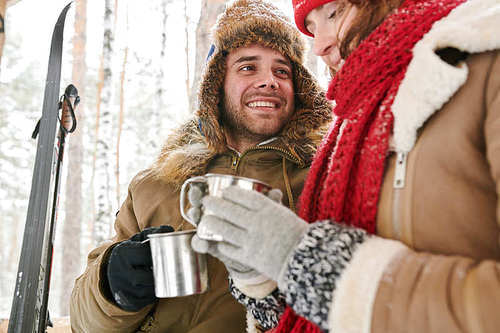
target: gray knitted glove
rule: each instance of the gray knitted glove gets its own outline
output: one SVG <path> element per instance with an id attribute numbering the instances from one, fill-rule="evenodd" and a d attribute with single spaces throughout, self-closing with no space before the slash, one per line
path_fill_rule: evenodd
<path id="1" fill-rule="evenodd" d="M 188 200 L 191 206 L 188 210 L 187 214 L 190 219 L 197 225 L 199 224 L 202 213 L 202 199 L 205 194 L 204 185 L 199 183 L 191 183 L 188 192 Z M 267 196 L 278 203 L 281 203 L 283 195 L 279 189 L 271 189 L 267 194 Z M 209 246 L 207 244 L 203 246 Z"/>
<path id="2" fill-rule="evenodd" d="M 224 263 L 228 272 L 231 277 L 239 280 L 247 284 L 255 284 L 268 280 L 259 273 L 252 268 L 248 266 L 235 261 L 219 253 L 216 247 L 216 242 L 204 240 L 195 235 L 191 241 L 191 245 L 193 249 L 197 252 L 202 253 L 207 253 L 217 258 Z"/>
<path id="3" fill-rule="evenodd" d="M 257 284 L 265 281 L 267 278 L 248 266 L 234 261 L 219 253 L 216 248 L 216 242 L 200 239 L 196 234 L 192 240 L 192 246 L 194 250 L 200 253 L 208 253 L 216 257 L 224 263 L 231 277 L 240 281 L 245 284 Z M 191 207 L 186 214 L 198 225 L 202 214 L 202 204 L 201 200 L 204 194 L 203 185 L 194 183 L 192 183 L 188 192 L 188 199 L 191 205 Z M 271 199 L 279 203 L 282 201 L 282 192 L 278 189 L 273 189 L 267 194 Z"/>
<path id="4" fill-rule="evenodd" d="M 213 215 L 202 216 L 198 228 L 205 228 L 211 232 L 223 236 L 223 242 L 214 242 L 208 252 L 221 259 L 230 260 L 248 265 L 268 277 L 278 282 L 279 286 L 290 255 L 308 228 L 308 224 L 297 216 L 291 210 L 260 193 L 231 186 L 224 190 L 221 198 L 206 196 L 202 199 L 203 205 L 213 213 Z M 193 246 L 196 252 L 198 247 Z"/>

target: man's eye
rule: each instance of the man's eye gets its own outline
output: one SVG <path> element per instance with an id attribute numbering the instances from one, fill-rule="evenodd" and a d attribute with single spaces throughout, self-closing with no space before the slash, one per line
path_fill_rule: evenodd
<path id="1" fill-rule="evenodd" d="M 328 17 L 328 19 L 332 19 L 336 17 L 337 13 L 337 10 L 334 10 Z"/>
<path id="2" fill-rule="evenodd" d="M 245 65 L 245 66 L 240 67 L 240 71 L 250 71 L 254 69 L 254 66 L 249 65 Z"/>
<path id="3" fill-rule="evenodd" d="M 278 75 L 284 75 L 288 76 L 289 75 L 289 71 L 285 69 L 279 69 L 276 71 Z"/>

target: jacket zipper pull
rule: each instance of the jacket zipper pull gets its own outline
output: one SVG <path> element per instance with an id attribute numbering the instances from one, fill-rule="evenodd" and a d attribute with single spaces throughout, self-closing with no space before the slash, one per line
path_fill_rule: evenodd
<path id="1" fill-rule="evenodd" d="M 394 188 L 399 189 L 404 188 L 405 184 L 406 171 L 407 157 L 408 153 L 406 152 L 397 152 L 394 181 L 393 186 Z"/>
<path id="2" fill-rule="evenodd" d="M 239 155 L 238 157 L 235 153 L 232 157 L 231 168 L 234 170 L 236 170 L 238 165 L 239 159 Z"/>

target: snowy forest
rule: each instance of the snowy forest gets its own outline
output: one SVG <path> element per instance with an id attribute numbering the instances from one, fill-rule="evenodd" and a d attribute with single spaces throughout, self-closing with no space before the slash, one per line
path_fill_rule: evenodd
<path id="1" fill-rule="evenodd" d="M 197 88 L 210 44 L 210 28 L 224 8 L 226 0 L 162 0 L 144 1 L 122 0 L 75 0 L 68 14 L 64 34 L 61 93 L 70 82 L 77 87 L 81 101 L 76 111 L 77 130 L 68 137 L 60 195 L 49 301 L 51 317 L 65 317 L 69 315 L 68 302 L 75 278 L 83 271 L 89 251 L 113 235 L 114 216 L 126 196 L 128 183 L 135 174 L 152 163 L 169 132 L 196 109 Z M 2 232 L 0 238 L 0 320 L 9 318 L 29 199 L 37 142 L 30 136 L 41 114 L 52 30 L 60 12 L 70 0 L 0 0 L 0 199 Z M 310 55 L 306 64 L 324 86 L 327 79 L 325 68 Z M 274 0 L 276 5 L 291 16 L 291 0 Z"/>

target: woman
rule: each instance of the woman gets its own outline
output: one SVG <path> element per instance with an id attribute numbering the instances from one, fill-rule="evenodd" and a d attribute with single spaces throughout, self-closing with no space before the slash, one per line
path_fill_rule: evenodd
<path id="1" fill-rule="evenodd" d="M 496 0 L 293 0 L 296 25 L 305 34 L 314 37 L 314 50 L 335 74 L 329 86 L 328 95 L 336 104 L 333 110 L 336 118 L 316 155 L 301 197 L 299 217 L 264 196 L 233 188 L 228 189 L 221 198 L 205 197 L 202 204 L 214 214 L 202 217 L 199 227 L 212 230 L 223 237 L 223 242 L 213 243 L 194 238 L 193 246 L 217 256 L 226 262 L 240 262 L 268 277 L 267 281 L 251 284 L 233 280 L 232 291 L 264 329 L 281 332 L 499 332 L 500 325 L 500 125 L 500 2 Z"/>

